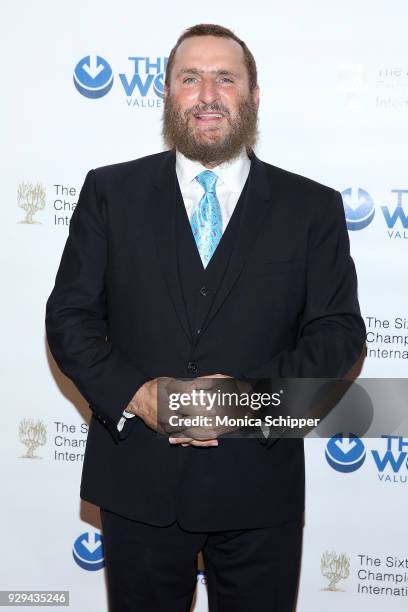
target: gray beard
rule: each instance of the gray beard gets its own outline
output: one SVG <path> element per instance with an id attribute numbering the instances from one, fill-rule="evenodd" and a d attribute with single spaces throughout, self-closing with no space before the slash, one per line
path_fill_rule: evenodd
<path id="1" fill-rule="evenodd" d="M 199 161 L 204 164 L 211 164 L 216 165 L 239 156 L 244 146 L 248 153 L 252 151 L 258 136 L 258 118 L 257 109 L 250 98 L 243 100 L 239 105 L 237 117 L 232 120 L 227 116 L 230 126 L 228 134 L 220 140 L 212 142 L 203 142 L 197 141 L 192 130 L 187 123 L 192 110 L 206 111 L 211 110 L 225 112 L 225 110 L 216 105 L 202 105 L 198 108 L 190 109 L 187 116 L 179 110 L 179 106 L 174 103 L 170 94 L 165 101 L 162 119 L 162 133 L 165 143 L 170 149 L 175 148 L 192 160 Z"/>

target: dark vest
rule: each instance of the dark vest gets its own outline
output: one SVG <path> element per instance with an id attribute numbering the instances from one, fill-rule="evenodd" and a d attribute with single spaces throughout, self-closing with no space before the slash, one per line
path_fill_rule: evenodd
<path id="1" fill-rule="evenodd" d="M 200 333 L 219 286 L 227 269 L 232 250 L 234 245 L 247 198 L 247 180 L 241 193 L 232 215 L 224 231 L 219 243 L 206 268 L 204 268 L 196 245 L 182 195 L 177 180 L 176 193 L 177 202 L 176 209 L 176 236 L 178 267 L 179 280 L 181 285 L 184 303 L 189 322 L 191 335 L 195 343 L 199 338 Z"/>

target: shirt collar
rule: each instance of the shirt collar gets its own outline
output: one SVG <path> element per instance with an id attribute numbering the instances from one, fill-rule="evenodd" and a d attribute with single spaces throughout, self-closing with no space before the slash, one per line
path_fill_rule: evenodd
<path id="1" fill-rule="evenodd" d="M 217 175 L 227 186 L 232 192 L 240 193 L 247 178 L 250 167 L 250 159 L 247 154 L 245 147 L 243 147 L 239 155 L 231 160 L 224 162 L 213 168 L 211 168 Z M 207 169 L 204 165 L 197 161 L 192 160 L 183 155 L 180 151 L 176 150 L 176 171 L 181 191 L 187 188 L 199 173 Z"/>

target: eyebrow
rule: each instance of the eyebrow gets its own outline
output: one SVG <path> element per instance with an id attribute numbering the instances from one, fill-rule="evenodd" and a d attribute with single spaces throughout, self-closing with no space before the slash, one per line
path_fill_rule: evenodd
<path id="1" fill-rule="evenodd" d="M 184 74 L 205 74 L 206 71 L 197 69 L 198 68 L 184 68 L 179 71 L 176 76 L 178 77 Z M 207 71 L 211 74 L 220 75 L 229 75 L 237 78 L 239 76 L 238 75 L 229 70 L 223 69 L 219 69 L 217 70 L 213 70 Z"/>

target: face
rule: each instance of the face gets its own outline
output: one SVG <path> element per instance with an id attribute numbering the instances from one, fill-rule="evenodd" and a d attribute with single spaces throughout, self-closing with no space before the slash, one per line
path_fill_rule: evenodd
<path id="1" fill-rule="evenodd" d="M 197 160 L 210 167 L 234 157 L 241 151 L 242 147 L 252 148 L 255 143 L 257 130 L 257 113 L 259 101 L 259 87 L 254 88 L 250 93 L 248 75 L 241 46 L 234 39 L 211 36 L 196 36 L 184 40 L 178 48 L 170 77 L 170 86 L 165 88 L 165 99 L 163 119 L 163 134 L 167 145 L 171 148 L 175 147 L 191 159 Z"/>

